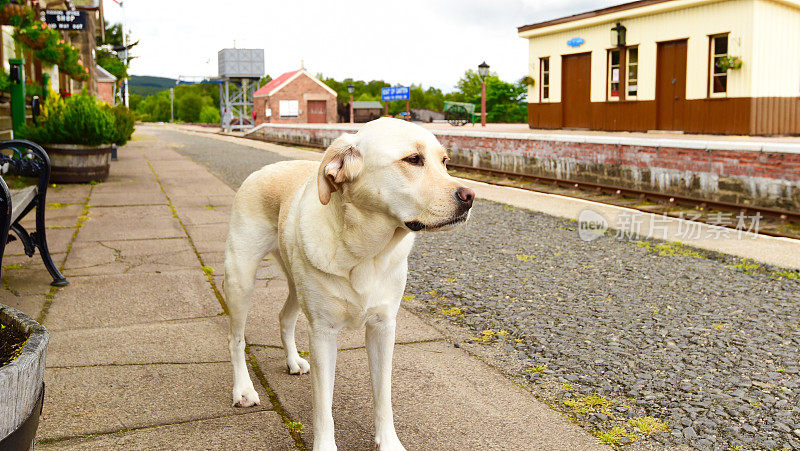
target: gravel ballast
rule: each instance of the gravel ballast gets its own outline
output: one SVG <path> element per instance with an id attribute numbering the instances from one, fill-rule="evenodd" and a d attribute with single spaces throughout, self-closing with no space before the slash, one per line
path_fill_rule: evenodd
<path id="1" fill-rule="evenodd" d="M 576 222 L 495 203 L 477 201 L 468 225 L 448 232 L 419 234 L 411 259 L 405 305 L 430 322 L 451 328 L 454 344 L 481 355 L 527 387 L 542 400 L 574 419 L 607 443 L 636 448 L 672 449 L 678 446 L 705 449 L 800 449 L 800 273 L 759 265 L 736 258 L 648 240 L 619 240 L 612 231 L 589 243 L 579 239 Z M 284 158 L 269 152 L 203 137 L 163 130 L 153 134 L 182 146 L 179 151 L 198 161 L 235 188 L 253 169 Z"/>

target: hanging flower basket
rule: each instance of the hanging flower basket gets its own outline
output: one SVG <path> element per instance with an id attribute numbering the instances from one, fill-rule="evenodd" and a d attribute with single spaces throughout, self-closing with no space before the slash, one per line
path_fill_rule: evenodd
<path id="1" fill-rule="evenodd" d="M 59 37 L 57 32 L 46 25 L 46 24 L 40 22 L 29 26 L 20 28 L 15 32 L 14 37 L 26 46 L 34 50 L 40 50 L 57 43 Z"/>
<path id="2" fill-rule="evenodd" d="M 0 25 L 13 25 L 21 23 L 23 19 L 29 16 L 33 12 L 26 5 L 18 4 L 7 4 L 0 8 Z"/>
<path id="3" fill-rule="evenodd" d="M 717 67 L 724 71 L 731 70 L 737 70 L 741 69 L 743 63 L 740 57 L 736 56 L 726 56 L 720 57 L 717 61 Z"/>
<path id="4" fill-rule="evenodd" d="M 525 76 L 520 80 L 522 84 L 526 85 L 531 87 L 535 85 L 535 80 L 533 77 L 529 76 Z"/>

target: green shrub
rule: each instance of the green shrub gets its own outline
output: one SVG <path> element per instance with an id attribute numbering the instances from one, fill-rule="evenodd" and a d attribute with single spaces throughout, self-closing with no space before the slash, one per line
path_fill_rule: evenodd
<path id="1" fill-rule="evenodd" d="M 125 144 L 130 140 L 134 130 L 135 116 L 133 112 L 123 105 L 118 105 L 111 108 L 115 120 L 116 136 L 113 142 L 118 145 L 121 146 Z"/>
<path id="2" fill-rule="evenodd" d="M 115 124 L 116 114 L 108 107 L 102 107 L 97 100 L 86 92 L 63 99 L 54 95 L 49 97 L 45 103 L 37 126 L 26 125 L 21 128 L 18 137 L 25 139 L 29 139 L 40 144 L 68 144 L 97 145 L 114 143 L 131 135 L 126 135 L 128 126 L 121 123 L 123 131 L 119 132 Z M 121 117 L 127 113 L 120 113 Z"/>
<path id="3" fill-rule="evenodd" d="M 220 117 L 219 109 L 211 106 L 204 106 L 201 111 L 199 117 L 199 123 L 219 123 L 221 118 Z"/>

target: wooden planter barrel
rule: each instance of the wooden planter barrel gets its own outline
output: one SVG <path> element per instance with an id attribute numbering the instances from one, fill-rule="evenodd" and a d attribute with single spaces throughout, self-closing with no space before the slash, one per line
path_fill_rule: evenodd
<path id="1" fill-rule="evenodd" d="M 0 324 L 18 329 L 29 336 L 19 357 L 10 364 L 0 368 L 0 449 L 26 450 L 30 448 L 35 437 L 41 412 L 44 393 L 43 377 L 45 366 L 45 356 L 49 339 L 49 334 L 44 327 L 25 314 L 11 307 L 0 304 Z"/>
<path id="2" fill-rule="evenodd" d="M 44 146 L 50 160 L 51 168 L 50 181 L 54 183 L 84 183 L 94 181 L 104 181 L 109 173 L 110 158 L 112 150 L 112 144 L 106 144 L 98 146 L 91 146 L 71 144 L 50 144 Z"/>

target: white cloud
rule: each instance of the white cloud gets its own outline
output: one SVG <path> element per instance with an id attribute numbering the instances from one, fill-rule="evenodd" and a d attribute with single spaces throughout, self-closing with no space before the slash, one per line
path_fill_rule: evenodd
<path id="1" fill-rule="evenodd" d="M 450 90 L 466 69 L 474 68 L 484 59 L 504 80 L 514 81 L 527 73 L 527 43 L 515 33 L 518 26 L 620 3 L 607 0 L 509 0 L 479 1 L 457 0 L 386 2 L 363 0 L 337 1 L 311 0 L 278 1 L 236 0 L 225 2 L 206 0 L 125 0 L 127 27 L 135 40 L 141 41 L 133 51 L 138 58 L 132 62 L 131 74 L 175 77 L 182 75 L 217 75 L 216 55 L 220 49 L 233 46 L 265 49 L 267 73 L 274 77 L 283 72 L 298 69 L 302 58 L 308 71 L 338 78 L 379 79 L 402 84 L 418 83 Z M 120 7 L 111 0 L 104 0 L 106 19 L 111 23 L 121 21 Z"/>

